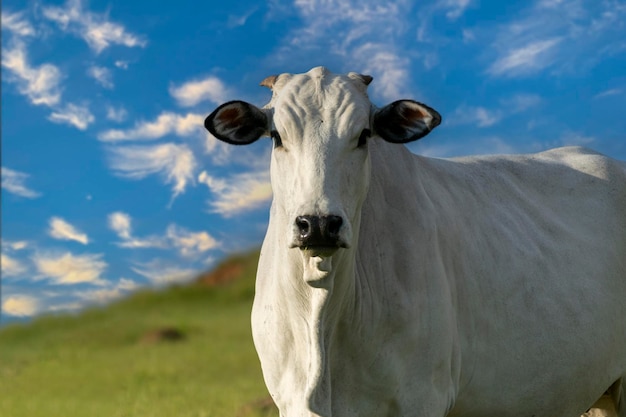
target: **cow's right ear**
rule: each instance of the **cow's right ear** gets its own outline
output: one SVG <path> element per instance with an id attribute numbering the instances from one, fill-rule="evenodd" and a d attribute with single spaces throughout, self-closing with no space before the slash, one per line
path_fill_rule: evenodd
<path id="1" fill-rule="evenodd" d="M 260 109 L 255 106 L 243 101 L 230 101 L 220 106 L 209 115 L 205 120 L 204 125 L 207 130 L 218 139 L 228 143 L 238 145 L 246 145 L 255 141 L 268 132 L 268 119 L 265 113 Z"/>

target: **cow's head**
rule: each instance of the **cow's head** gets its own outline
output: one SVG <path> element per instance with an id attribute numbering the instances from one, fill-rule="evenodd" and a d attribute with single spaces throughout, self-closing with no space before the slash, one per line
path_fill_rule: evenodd
<path id="1" fill-rule="evenodd" d="M 205 126 L 215 137 L 230 144 L 243 145 L 252 143 L 262 136 L 270 136 L 274 143 L 271 162 L 271 180 L 274 198 L 273 209 L 288 236 L 287 246 L 309 251 L 315 256 L 330 256 L 338 250 L 356 244 L 354 232 L 360 221 L 360 210 L 369 188 L 370 168 L 368 142 L 381 139 L 395 143 L 407 143 L 425 136 L 440 123 L 441 117 L 435 110 L 423 104 L 410 100 L 399 100 L 377 110 L 371 103 L 366 91 L 372 77 L 355 73 L 344 75 L 333 74 L 319 66 L 303 74 L 284 74 L 269 77 L 260 84 L 273 89 L 273 98 L 263 109 L 242 101 L 231 101 L 220 106 L 205 119 Z"/>

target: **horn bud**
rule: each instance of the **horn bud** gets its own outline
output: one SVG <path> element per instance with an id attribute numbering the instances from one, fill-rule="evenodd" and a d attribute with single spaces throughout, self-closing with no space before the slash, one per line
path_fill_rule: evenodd
<path id="1" fill-rule="evenodd" d="M 269 76 L 262 81 L 261 80 L 260 86 L 262 86 L 266 87 L 270 89 L 273 89 L 273 87 L 278 77 L 278 75 L 273 75 Z"/>

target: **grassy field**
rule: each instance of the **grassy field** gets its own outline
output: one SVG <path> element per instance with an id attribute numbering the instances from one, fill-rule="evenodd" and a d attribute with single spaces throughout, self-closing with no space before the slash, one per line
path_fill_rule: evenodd
<path id="1" fill-rule="evenodd" d="M 258 252 L 228 260 L 226 268 L 235 269 L 240 278 L 218 286 L 194 285 L 176 287 L 160 291 L 144 291 L 106 307 L 88 310 L 76 316 L 43 317 L 29 324 L 8 326 L 0 330 L 0 417 L 82 417 L 89 416 L 124 417 L 278 416 L 274 408 L 259 406 L 267 396 L 251 337 L 249 319 L 253 292 L 254 276 Z M 169 340 L 158 335 L 158 331 L 167 328 L 178 331 L 183 337 L 179 340 Z"/>

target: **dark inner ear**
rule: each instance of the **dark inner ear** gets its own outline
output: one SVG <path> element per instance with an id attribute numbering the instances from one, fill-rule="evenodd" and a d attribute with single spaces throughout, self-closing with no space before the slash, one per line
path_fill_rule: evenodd
<path id="1" fill-rule="evenodd" d="M 218 139 L 231 144 L 239 145 L 243 145 L 251 143 L 255 141 L 265 134 L 267 130 L 268 122 L 265 113 L 256 107 L 243 101 L 231 101 L 220 106 L 207 117 L 204 123 L 206 129 Z"/>
<path id="2" fill-rule="evenodd" d="M 375 114 L 373 124 L 375 130 L 377 134 L 387 141 L 394 143 L 405 143 L 417 140 L 425 136 L 441 122 L 441 117 L 438 112 L 426 105 L 412 100 L 399 100 L 388 105 L 381 109 Z"/>

